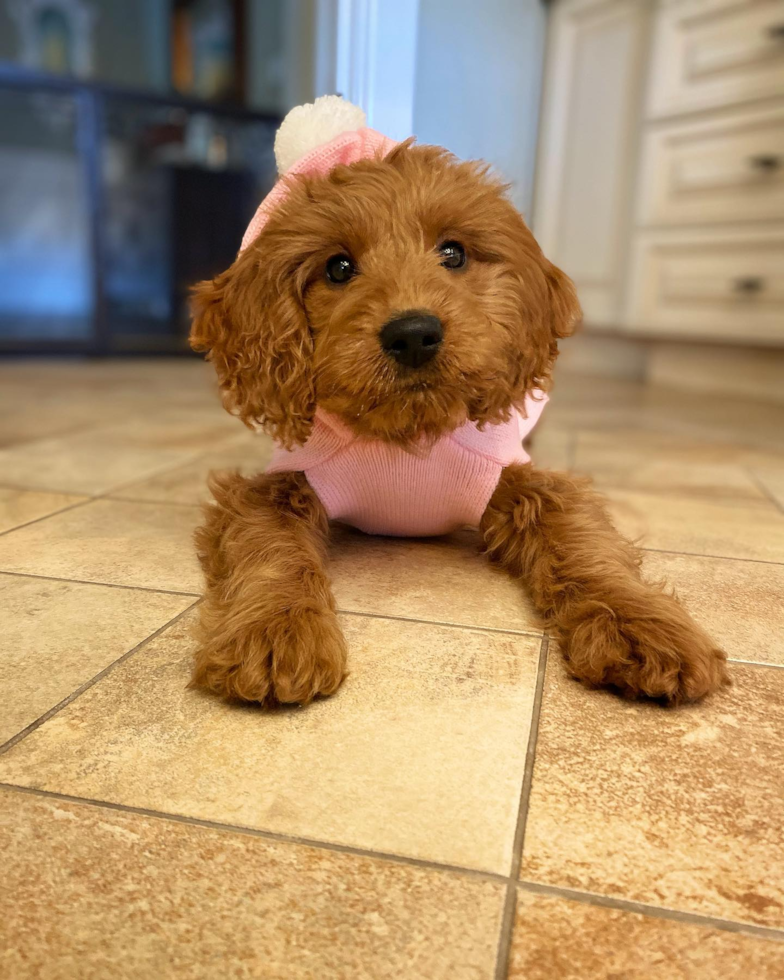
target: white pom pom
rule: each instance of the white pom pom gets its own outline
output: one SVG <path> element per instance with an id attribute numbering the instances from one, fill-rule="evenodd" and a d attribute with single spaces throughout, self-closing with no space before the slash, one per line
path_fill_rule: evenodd
<path id="1" fill-rule="evenodd" d="M 283 175 L 304 155 L 317 147 L 327 143 L 344 132 L 357 130 L 367 125 L 364 110 L 335 95 L 327 95 L 317 98 L 314 103 L 295 107 L 286 115 L 276 134 L 274 149 L 279 174 Z"/>

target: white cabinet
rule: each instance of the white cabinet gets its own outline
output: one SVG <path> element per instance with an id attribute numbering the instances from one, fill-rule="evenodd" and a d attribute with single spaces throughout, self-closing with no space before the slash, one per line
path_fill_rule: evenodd
<path id="1" fill-rule="evenodd" d="M 734 111 L 714 118 L 650 127 L 644 137 L 638 188 L 638 222 L 644 226 L 784 220 L 784 105 L 762 111 Z"/>
<path id="2" fill-rule="evenodd" d="M 718 108 L 782 94 L 784 87 L 784 0 L 669 0 L 661 4 L 656 20 L 650 75 L 655 84 L 650 87 L 649 113 L 652 118 L 684 112 Z"/>
<path id="3" fill-rule="evenodd" d="M 645 232 L 636 236 L 630 280 L 629 328 L 655 328 L 658 335 L 701 337 L 710 340 L 735 340 L 754 345 L 765 345 L 783 341 L 784 312 L 784 227 L 769 230 L 729 231 L 720 236 L 704 231 Z"/>
<path id="4" fill-rule="evenodd" d="M 643 0 L 567 0 L 553 5 L 546 64 L 533 222 L 535 233 L 546 255 L 569 272 L 578 287 L 586 318 L 594 323 L 609 324 L 618 320 L 623 256 L 629 220 L 636 138 L 636 123 L 642 91 L 648 3 Z"/>
<path id="5" fill-rule="evenodd" d="M 546 252 L 574 278 L 584 307 L 586 327 L 654 338 L 682 338 L 784 346 L 784 0 L 562 0 L 554 3 L 549 38 L 534 227 Z"/>

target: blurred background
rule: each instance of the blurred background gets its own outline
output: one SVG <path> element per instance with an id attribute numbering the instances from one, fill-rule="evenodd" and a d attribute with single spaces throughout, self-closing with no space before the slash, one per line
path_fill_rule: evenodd
<path id="1" fill-rule="evenodd" d="M 231 264 L 248 219 L 275 179 L 272 147 L 276 126 L 289 107 L 336 90 L 367 109 L 369 124 L 399 139 L 414 133 L 421 142 L 444 144 L 462 157 L 486 157 L 512 183 L 512 194 L 549 256 L 575 280 L 586 314 L 581 337 L 564 345 L 564 369 L 716 393 L 737 385 L 754 398 L 784 400 L 784 3 L 780 0 L 542 0 L 244 0 L 0 0 L 0 352 L 6 354 L 186 354 L 187 287 Z"/>

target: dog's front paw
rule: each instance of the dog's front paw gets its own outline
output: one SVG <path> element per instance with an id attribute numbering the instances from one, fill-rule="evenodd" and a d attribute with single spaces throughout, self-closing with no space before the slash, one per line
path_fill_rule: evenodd
<path id="1" fill-rule="evenodd" d="M 726 656 L 696 624 L 671 596 L 657 593 L 641 605 L 638 616 L 618 616 L 608 609 L 594 612 L 576 625 L 564 638 L 562 646 L 571 674 L 592 686 L 612 687 L 628 697 L 646 696 L 675 703 L 698 700 L 730 683 L 726 667 Z"/>
<path id="2" fill-rule="evenodd" d="M 290 611 L 282 620 L 269 626 L 272 643 L 271 672 L 271 695 L 276 702 L 308 704 L 317 695 L 326 696 L 336 692 L 346 674 L 346 653 L 345 642 L 335 614 L 331 611 L 314 611 L 307 609 L 303 611 Z"/>
<path id="3" fill-rule="evenodd" d="M 346 647 L 335 614 L 330 610 L 300 609 L 294 608 L 270 617 L 264 625 L 242 628 L 234 635 L 217 637 L 203 630 L 203 641 L 197 652 L 191 685 L 208 689 L 225 697 L 270 705 L 285 703 L 307 704 L 317 696 L 328 696 L 337 690 L 346 674 Z"/>

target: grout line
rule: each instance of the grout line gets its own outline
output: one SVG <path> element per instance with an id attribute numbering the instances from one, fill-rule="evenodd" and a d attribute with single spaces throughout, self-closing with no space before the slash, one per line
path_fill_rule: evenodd
<path id="1" fill-rule="evenodd" d="M 519 880 L 518 884 L 521 890 L 534 894 L 556 897 L 591 905 L 644 915 L 649 917 L 660 918 L 733 932 L 748 933 L 775 941 L 784 942 L 784 930 L 776 928 L 706 915 L 624 899 L 615 898 L 601 894 L 523 880 Z"/>
<path id="2" fill-rule="evenodd" d="M 174 472 L 178 469 L 188 466 L 215 451 L 215 447 L 199 451 L 177 450 L 172 451 L 181 451 L 185 454 L 178 462 L 163 464 L 160 468 L 156 468 L 140 479 L 138 477 L 118 483 L 110 488 L 93 495 L 93 499 L 121 499 L 114 496 L 114 495 L 138 485 L 143 485 L 150 481 Z M 138 500 L 129 500 L 126 502 L 147 502 Z"/>
<path id="3" fill-rule="evenodd" d="M 100 496 L 108 496 L 112 499 L 123 499 L 115 496 L 133 488 L 137 486 L 142 486 L 153 480 L 197 463 L 214 454 L 228 451 L 235 448 L 240 449 L 243 444 L 240 440 L 242 434 L 222 438 L 208 447 L 197 450 L 180 450 L 188 455 L 183 457 L 179 462 L 172 464 L 166 464 L 140 479 L 136 478 L 118 484 L 109 490 L 103 492 Z M 148 501 L 137 498 L 127 498 L 131 502 L 169 503 L 167 501 Z M 180 504 L 180 506 L 194 506 L 198 507 L 201 502 L 194 504 Z M 246 448 L 251 452 L 253 447 L 247 444 Z"/>
<path id="4" fill-rule="evenodd" d="M 496 957 L 495 980 L 503 980 L 507 976 L 517 896 L 516 884 L 521 866 L 532 783 L 535 757 L 549 648 L 549 637 L 545 634 L 542 639 L 531 719 L 529 737 L 519 803 L 510 871 L 503 911 Z"/>
<path id="5" fill-rule="evenodd" d="M 784 941 L 784 930 L 627 900 L 584 891 L 511 878 L 498 873 L 465 867 L 398 854 L 242 826 L 79 796 L 48 790 L 0 782 L 0 788 L 37 797 L 56 800 L 177 823 L 230 834 L 237 834 L 285 844 L 305 846 L 337 853 L 386 861 L 396 864 L 444 873 L 450 873 L 509 886 L 512 891 L 519 889 L 529 893 L 562 898 L 576 902 L 677 921 L 733 932 L 747 933 L 776 941 Z"/>
<path id="6" fill-rule="evenodd" d="M 518 889 L 530 893 L 561 898 L 587 904 L 734 932 L 747 933 L 776 941 L 784 941 L 784 930 L 621 899 L 590 892 L 522 880 L 492 872 L 398 854 L 237 825 L 68 794 L 60 792 L 0 782 L 0 788 L 37 797 L 56 800 L 177 823 L 230 834 L 234 833 L 285 844 L 305 846 L 321 850 L 367 858 L 444 873 L 450 873 L 500 884 L 506 884 L 513 897 Z M 501 972 L 496 972 L 496 977 L 505 978 L 506 963 L 501 963 Z"/>
<path id="7" fill-rule="evenodd" d="M 172 507 L 187 508 L 193 510 L 211 502 L 209 499 L 189 503 L 185 503 L 181 501 L 176 501 L 127 496 L 117 493 L 111 492 L 105 499 L 112 501 L 154 505 L 158 507 Z"/>
<path id="8" fill-rule="evenodd" d="M 186 455 L 176 463 L 164 464 L 160 469 L 155 469 L 142 479 L 135 478 L 118 484 L 99 492 L 81 491 L 2 484 L 2 488 L 26 492 L 58 494 L 87 497 L 86 499 L 67 506 L 51 513 L 0 532 L 0 537 L 11 532 L 80 506 L 101 500 L 118 500 L 123 502 L 142 503 L 198 508 L 201 503 L 187 504 L 177 502 L 127 497 L 121 495 L 123 490 L 129 489 L 197 462 L 203 458 L 227 448 L 237 437 L 230 437 L 226 445 L 220 444 L 205 449 L 192 452 L 183 450 Z"/>
<path id="9" fill-rule="evenodd" d="M 434 625 L 480 632 L 505 634 L 515 636 L 532 636 L 542 638 L 543 630 L 516 630 L 497 627 L 486 627 L 468 624 L 401 616 L 391 614 L 377 613 L 338 608 L 336 611 L 340 614 L 368 618 L 415 623 L 423 625 Z"/>
<path id="10" fill-rule="evenodd" d="M 542 638 L 532 710 L 531 725 L 523 778 L 510 874 L 511 878 L 516 880 L 521 864 L 530 796 L 532 786 L 536 747 L 538 739 L 539 726 L 548 658 L 550 637 L 546 635 Z"/>
<path id="11" fill-rule="evenodd" d="M 79 490 L 72 488 L 68 489 L 61 486 L 52 487 L 54 486 L 29 485 L 22 483 L 0 483 L 1 488 L 31 493 L 44 493 L 87 497 L 93 500 L 102 496 L 109 491 L 97 493 L 90 490 Z"/>
<path id="12" fill-rule="evenodd" d="M 767 668 L 771 668 L 777 670 L 784 670 L 784 663 L 778 664 L 780 663 L 765 662 L 727 657 L 727 663 L 731 664 L 746 665 L 754 667 Z"/>
<path id="13" fill-rule="evenodd" d="M 0 782 L 0 788 L 37 796 L 168 821 L 228 833 L 234 833 L 276 842 L 303 846 L 366 858 L 373 858 L 417 868 L 457 874 L 502 884 L 508 883 L 507 877 L 499 873 L 404 855 L 380 851 L 239 825 L 223 823 L 212 820 L 72 795 L 54 791 Z"/>
<path id="14" fill-rule="evenodd" d="M 57 577 L 33 573 L 11 571 L 0 568 L 0 575 L 29 578 L 68 583 L 145 592 L 157 594 L 174 595 L 200 599 L 203 594 L 191 592 L 159 588 L 128 585 L 123 584 Z"/>
<path id="15" fill-rule="evenodd" d="M 75 509 L 81 508 L 100 501 L 116 502 L 124 502 L 153 505 L 157 507 L 182 507 L 194 510 L 199 509 L 199 504 L 183 504 L 178 502 L 136 499 L 117 496 L 113 496 L 113 490 L 93 495 L 77 494 L 70 491 L 48 490 L 14 487 L 3 487 L 3 489 L 11 489 L 22 492 L 60 494 L 72 496 L 82 496 L 86 498 L 31 520 L 0 531 L 0 537 L 4 536 Z"/>
<path id="16" fill-rule="evenodd" d="M 28 439 L 24 439 L 20 442 L 3 444 L 2 448 L 2 452 L 35 446 L 36 443 L 44 442 L 48 440 L 52 440 L 68 438 L 75 435 L 86 434 L 99 428 L 94 421 L 75 423 L 74 426 L 55 433 L 48 433 Z"/>
<path id="17" fill-rule="evenodd" d="M 176 623 L 198 604 L 198 599 L 157 629 L 85 682 L 70 694 L 0 746 L 0 756 L 6 752 L 40 727 L 51 718 L 73 702 L 82 694 L 101 680 L 116 667 L 123 663 L 144 646 Z"/>
<path id="18" fill-rule="evenodd" d="M 0 532 L 0 537 L 10 534 L 16 531 L 38 523 L 53 517 L 78 508 L 83 507 L 93 502 L 95 498 L 86 495 L 85 499 L 76 502 L 65 506 L 54 511 L 12 527 Z M 40 490 L 22 490 L 19 488 L 9 488 L 22 492 L 45 493 L 66 493 L 62 491 Z M 77 496 L 78 494 L 69 493 L 70 496 Z"/>
<path id="19" fill-rule="evenodd" d="M 433 625 L 479 632 L 494 633 L 516 636 L 542 637 L 543 630 L 515 630 L 498 627 L 487 627 L 436 620 L 430 620 L 379 613 L 375 613 L 340 608 L 336 610 L 339 614 L 359 617 L 415 623 L 423 625 Z M 202 598 L 202 593 L 141 586 L 58 577 L 26 572 L 19 572 L 0 569 L 0 576 L 22 577 L 84 585 L 180 596 L 198 599 Z"/>
<path id="20" fill-rule="evenodd" d="M 29 521 L 19 524 L 0 532 L 1 537 L 72 510 L 103 500 L 144 504 L 160 507 L 180 507 L 200 511 L 203 504 L 210 501 L 197 502 L 190 504 L 179 502 L 146 499 L 122 496 L 122 491 L 185 467 L 221 450 L 220 444 L 185 457 L 172 465 L 167 464 L 160 469 L 154 471 L 141 480 L 134 479 L 97 493 L 69 491 L 49 488 L 45 489 L 22 486 L 13 486 L 2 484 L 2 488 L 23 492 L 59 494 L 84 497 L 84 499 Z M 226 444 L 230 445 L 237 437 L 232 437 Z M 34 576 L 42 578 L 55 578 L 48 576 Z M 81 581 L 67 578 L 65 581 Z M 111 584 L 109 583 L 84 583 L 88 584 Z M 28 574 L 7 572 L 7 574 Z M 157 589 L 151 591 L 170 591 Z"/>
<path id="21" fill-rule="evenodd" d="M 778 561 L 743 557 L 722 555 L 713 555 L 700 553 L 677 551 L 670 549 L 643 547 L 640 550 L 647 552 L 705 558 L 722 561 L 734 561 L 763 564 L 767 565 L 780 566 L 784 565 L 784 561 Z"/>
<path id="22" fill-rule="evenodd" d="M 98 499 L 105 497 L 111 500 L 120 500 L 125 502 L 146 503 L 196 508 L 200 508 L 205 504 L 212 502 L 210 498 L 189 503 L 177 502 L 166 500 L 135 497 L 130 494 L 126 496 L 125 491 L 132 491 L 134 487 L 142 486 L 154 479 L 174 473 L 178 470 L 196 464 L 214 454 L 227 451 L 234 448 L 238 449 L 245 445 L 250 454 L 252 447 L 240 442 L 240 437 L 232 436 L 208 448 L 200 451 L 195 455 L 170 466 L 165 467 L 140 480 L 136 479 L 122 483 L 93 498 Z M 240 469 L 239 465 L 234 467 L 214 467 L 210 470 Z M 264 472 L 269 461 L 267 461 L 259 472 Z M 203 484 L 206 488 L 206 477 Z"/>

